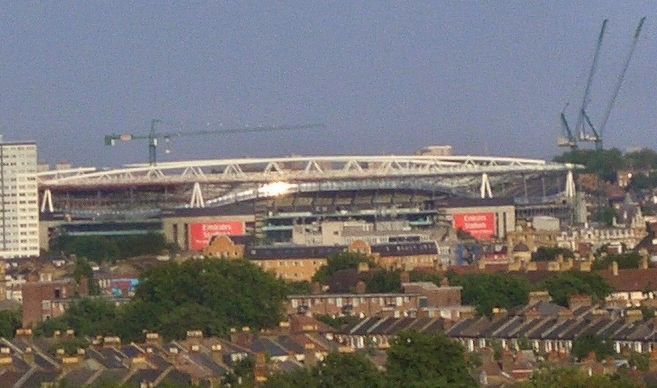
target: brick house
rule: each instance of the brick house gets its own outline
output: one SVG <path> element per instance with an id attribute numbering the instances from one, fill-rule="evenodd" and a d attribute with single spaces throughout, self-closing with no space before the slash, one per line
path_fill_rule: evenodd
<path id="1" fill-rule="evenodd" d="M 73 278 L 66 278 L 53 281 L 51 272 L 44 272 L 40 274 L 38 281 L 29 281 L 22 285 L 22 297 L 23 301 L 22 314 L 22 321 L 23 327 L 32 327 L 43 321 L 61 316 L 70 304 L 73 301 L 80 297 L 84 297 L 89 295 L 88 283 L 86 278 L 82 278 L 79 285 Z"/>

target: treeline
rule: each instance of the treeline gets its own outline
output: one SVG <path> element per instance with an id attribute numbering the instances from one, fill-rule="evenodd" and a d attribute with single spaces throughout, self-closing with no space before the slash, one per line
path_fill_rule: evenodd
<path id="1" fill-rule="evenodd" d="M 116 307 L 112 302 L 98 298 L 87 298 L 71 305 L 63 316 L 46 321 L 37 328 L 37 334 L 52 335 L 55 330 L 74 329 L 79 336 L 118 335 L 124 340 L 135 341 L 143 340 L 144 330 L 156 332 L 168 339 L 184 339 L 187 330 L 202 330 L 206 335 L 225 336 L 231 328 L 248 326 L 256 330 L 277 326 L 284 316 L 284 300 L 289 291 L 287 283 L 243 260 L 194 260 L 180 264 L 168 263 L 153 269 L 146 273 L 136 291 L 135 297 L 125 305 Z"/>
<path id="2" fill-rule="evenodd" d="M 383 370 L 377 369 L 368 356 L 369 352 L 346 354 L 333 353 L 317 364 L 299 368 L 287 373 L 281 372 L 270 377 L 264 387 L 307 388 L 357 387 L 387 388 L 406 387 L 470 387 L 478 385 L 474 377 L 486 361 L 476 353 L 466 353 L 460 344 L 440 334 L 427 334 L 410 331 L 401 333 L 392 343 L 387 352 L 387 357 Z M 564 387 L 640 387 L 646 385 L 635 370 L 646 372 L 648 368 L 648 356 L 632 352 L 628 357 L 629 368 L 620 368 L 613 374 L 591 375 L 575 367 L 562 367 L 546 363 L 527 381 L 518 383 L 512 386 L 525 388 Z M 592 336 L 585 336 L 576 340 L 573 345 L 573 358 L 580 361 L 593 352 L 599 361 L 615 354 L 611 343 Z M 502 353 L 498 351 L 495 360 L 499 361 Z"/>
<path id="3" fill-rule="evenodd" d="M 288 373 L 279 373 L 269 378 L 264 387 L 312 388 L 347 387 L 369 387 L 373 388 L 396 387 L 474 387 L 476 383 L 470 373 L 473 367 L 479 364 L 472 354 L 466 354 L 461 345 L 441 334 L 425 334 L 412 331 L 402 333 L 394 340 L 388 352 L 384 372 L 380 371 L 366 356 L 360 353 L 346 354 L 331 354 L 319 364 L 306 368 L 300 368 Z"/>
<path id="4" fill-rule="evenodd" d="M 195 260 L 182 263 L 166 263 L 145 273 L 133 299 L 125 305 L 117 307 L 112 303 L 99 298 L 84 299 L 71 306 L 63 316 L 43 323 L 38 329 L 38 333 L 49 335 L 56 330 L 74 329 L 80 336 L 117 335 L 127 340 L 140 340 L 145 330 L 158 332 L 167 339 L 183 338 L 187 330 L 202 329 L 205 334 L 223 336 L 232 328 L 247 326 L 258 329 L 276 326 L 284 317 L 284 303 L 287 295 L 310 292 L 310 283 L 288 283 L 246 261 L 240 260 Z M 458 274 L 451 272 L 444 274 L 415 271 L 409 274 L 411 281 L 430 281 L 439 286 L 446 276 L 449 284 L 462 286 L 462 304 L 474 306 L 479 314 L 490 315 L 495 307 L 510 309 L 527 303 L 532 290 L 546 290 L 555 303 L 566 306 L 570 295 L 590 295 L 594 302 L 601 302 L 612 290 L 602 277 L 595 273 L 574 271 L 556 272 L 541 282 L 533 284 L 520 275 L 504 274 Z M 401 271 L 388 271 L 379 269 L 361 274 L 368 292 L 401 292 Z M 364 261 L 371 262 L 369 258 L 362 255 L 345 253 L 329 258 L 327 266 L 314 280 L 326 281 L 341 269 L 355 268 Z M 338 327 L 346 322 L 325 318 L 326 323 Z M 89 270 L 87 266 L 80 265 L 79 275 L 86 275 Z M 0 316 L 0 329 L 4 323 Z M 15 323 L 5 325 L 13 328 Z"/>
<path id="5" fill-rule="evenodd" d="M 580 164 L 584 166 L 587 172 L 600 174 L 603 179 L 609 182 L 616 182 L 617 177 L 616 174 L 618 170 L 631 170 L 636 171 L 631 180 L 630 187 L 637 189 L 643 189 L 657 187 L 657 176 L 649 173 L 657 169 L 657 152 L 646 148 L 636 151 L 625 153 L 616 148 L 606 150 L 594 150 L 580 149 L 566 152 L 561 155 L 554 158 L 556 162 Z"/>
<path id="6" fill-rule="evenodd" d="M 575 271 L 557 272 L 539 283 L 533 284 L 520 275 L 479 273 L 473 274 L 458 274 L 452 271 L 448 272 L 444 275 L 435 272 L 411 271 L 409 275 L 411 281 L 428 281 L 440 286 L 442 279 L 447 276 L 448 284 L 462 286 L 462 304 L 474 306 L 480 314 L 490 315 L 493 308 L 498 307 L 507 309 L 527 304 L 530 291 L 547 291 L 555 303 L 566 307 L 570 295 L 590 295 L 594 301 L 601 302 L 611 293 L 612 289 L 602 277 L 596 273 Z M 367 292 L 376 293 L 401 292 L 401 270 L 385 270 L 376 266 L 371 258 L 363 254 L 345 252 L 329 257 L 326 265 L 318 271 L 313 280 L 327 285 L 332 276 L 345 269 L 357 269 L 360 264 L 366 263 L 375 270 L 360 274 L 360 279 L 365 283 Z M 611 260 L 619 260 L 621 268 L 635 266 L 635 254 L 607 256 Z M 553 258 L 558 254 L 569 256 L 567 251 L 552 250 L 548 252 L 542 252 L 541 256 L 549 256 Z M 607 259 L 601 261 L 606 265 Z"/>
<path id="7" fill-rule="evenodd" d="M 149 233 L 142 235 L 102 236 L 79 236 L 61 235 L 54 240 L 51 246 L 51 250 L 55 252 L 62 252 L 65 254 L 73 254 L 79 257 L 83 257 L 95 262 L 101 262 L 105 261 L 114 262 L 119 259 L 143 255 L 148 255 L 159 254 L 166 249 L 171 249 L 174 247 L 167 243 L 163 234 L 159 233 Z"/>

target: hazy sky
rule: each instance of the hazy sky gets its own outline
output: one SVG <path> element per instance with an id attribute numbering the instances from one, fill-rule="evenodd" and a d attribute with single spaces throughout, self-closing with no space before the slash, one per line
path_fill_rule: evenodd
<path id="1" fill-rule="evenodd" d="M 579 104 L 602 19 L 610 19 L 590 108 L 593 119 L 599 122 L 641 16 L 649 16 L 617 103 L 607 127 L 606 145 L 622 148 L 657 145 L 657 2 L 621 1 L 468 2 L 296 1 L 205 2 L 197 1 L 79 1 L 30 2 L 21 0 L 0 2 L 0 131 L 8 140 L 36 139 L 42 161 L 101 166 L 143 161 L 148 157 L 144 141 L 112 148 L 103 145 L 103 134 L 115 132 L 146 133 L 151 117 L 184 124 L 188 130 L 262 124 L 267 125 L 324 121 L 328 129 L 307 132 L 176 139 L 166 160 L 298 154 L 405 154 L 427 144 L 452 144 L 458 153 L 551 157 L 557 152 L 556 137 L 560 131 L 559 114 L 565 103 Z"/>

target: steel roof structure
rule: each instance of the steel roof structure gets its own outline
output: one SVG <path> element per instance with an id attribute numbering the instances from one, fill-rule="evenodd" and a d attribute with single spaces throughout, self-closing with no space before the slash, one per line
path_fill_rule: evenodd
<path id="1" fill-rule="evenodd" d="M 193 186 L 191 207 L 203 207 L 207 203 L 203 201 L 200 187 L 205 185 L 226 186 L 225 194 L 207 202 L 217 205 L 261 195 L 267 195 L 272 188 L 266 185 L 284 182 L 288 189 L 299 191 L 325 190 L 333 186 L 339 191 L 343 186 L 352 190 L 360 185 L 365 189 L 378 185 L 386 185 L 394 188 L 395 182 L 420 185 L 424 187 L 433 186 L 449 191 L 480 186 L 480 194 L 482 198 L 493 196 L 490 178 L 495 184 L 529 175 L 566 175 L 565 187 L 566 197 L 575 195 L 571 172 L 579 166 L 522 158 L 483 156 L 439 156 L 391 155 L 387 156 L 302 156 L 181 161 L 160 163 L 156 165 L 136 164 L 113 169 L 82 168 L 39 172 L 37 176 L 40 192 L 44 193 L 43 202 L 51 192 L 70 190 L 121 190 L 127 188 L 170 186 Z"/>

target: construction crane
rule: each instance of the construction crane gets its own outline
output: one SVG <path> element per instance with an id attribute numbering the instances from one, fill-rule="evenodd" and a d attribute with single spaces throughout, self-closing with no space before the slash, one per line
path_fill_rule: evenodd
<path id="1" fill-rule="evenodd" d="M 572 131 L 564 114 L 565 107 L 561 114 L 562 132 L 564 135 L 560 137 L 558 142 L 559 146 L 569 147 L 576 150 L 578 142 L 589 142 L 594 143 L 597 150 L 603 150 L 603 134 L 628 69 L 641 33 L 646 17 L 640 19 L 634 34 L 632 43 L 628 54 L 623 64 L 622 70 L 617 79 L 610 99 L 605 110 L 601 123 L 596 127 L 587 113 L 587 109 L 590 102 L 590 90 L 594 74 L 597 68 L 598 56 L 608 20 L 604 19 L 598 40 L 581 107 L 579 108 L 577 123 Z"/>
<path id="2" fill-rule="evenodd" d="M 584 115 L 583 115 L 590 102 L 590 92 L 596 70 L 597 70 L 599 55 L 601 48 L 608 21 L 608 19 L 604 19 L 602 24 L 596 45 L 592 63 L 587 80 L 584 94 L 580 108 L 577 114 L 577 121 L 572 131 L 565 116 L 565 110 L 568 105 L 568 103 L 561 113 L 562 132 L 562 136 L 559 138 L 558 145 L 562 147 L 569 147 L 572 149 L 576 149 L 578 145 L 578 141 L 582 141 L 587 136 L 584 124 Z"/>
<path id="3" fill-rule="evenodd" d="M 618 77 L 610 100 L 608 104 L 602 120 L 596 132 L 596 148 L 602 149 L 603 145 L 602 140 L 603 133 L 609 119 L 612 110 L 614 106 L 625 76 L 626 72 L 628 69 L 641 33 L 642 27 L 647 17 L 642 17 L 636 29 L 630 49 L 622 68 L 621 72 Z M 593 130 L 593 126 L 589 124 L 592 130 Z"/>
<path id="4" fill-rule="evenodd" d="M 242 133 L 254 133 L 280 131 L 300 130 L 324 128 L 325 124 L 315 123 L 285 126 L 265 126 L 241 127 L 228 129 L 208 130 L 202 130 L 190 132 L 178 131 L 179 132 L 159 133 L 157 130 L 158 124 L 163 124 L 162 120 L 156 119 L 151 120 L 150 132 L 146 135 L 124 134 L 111 134 L 105 136 L 105 145 L 110 146 L 114 146 L 117 141 L 126 142 L 137 140 L 148 140 L 148 158 L 150 166 L 157 164 L 157 150 L 160 139 L 169 142 L 171 138 L 192 136 L 215 135 L 222 135 Z"/>

